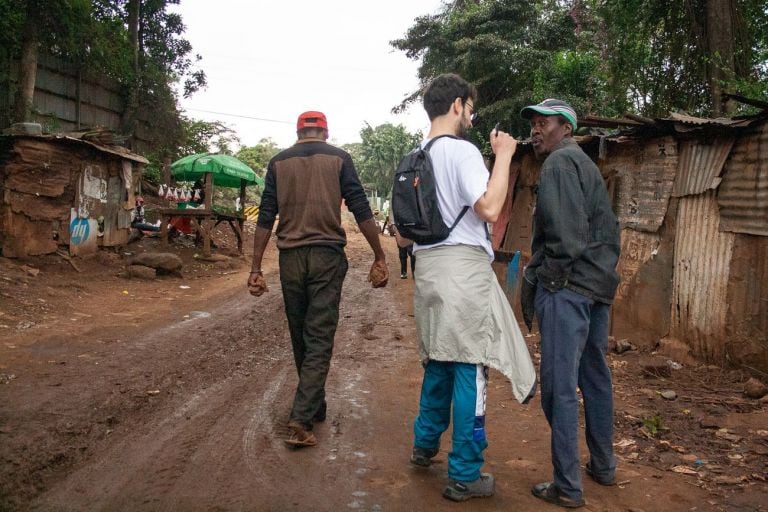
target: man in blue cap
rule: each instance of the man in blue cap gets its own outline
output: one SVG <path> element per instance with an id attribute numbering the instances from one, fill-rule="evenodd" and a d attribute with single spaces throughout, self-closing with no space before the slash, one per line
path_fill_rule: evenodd
<path id="1" fill-rule="evenodd" d="M 607 351 L 610 308 L 619 280 L 616 268 L 620 251 L 620 231 L 601 173 L 572 137 L 577 127 L 577 117 L 573 108 L 562 100 L 548 99 L 538 104 L 525 107 L 520 116 L 530 120 L 531 139 L 536 156 L 545 158 L 541 168 L 535 210 L 531 260 L 524 270 L 522 305 L 524 320 L 530 330 L 535 310 L 541 333 L 541 393 L 542 407 L 551 428 L 551 452 L 554 481 L 537 484 L 531 489 L 534 496 L 568 509 L 585 505 L 580 475 L 578 440 L 579 401 L 576 386 L 582 390 L 586 421 L 586 437 L 591 459 L 586 463 L 586 473 L 600 485 L 613 485 L 615 478 L 616 461 L 613 452 L 613 405 L 611 375 L 605 356 Z"/>

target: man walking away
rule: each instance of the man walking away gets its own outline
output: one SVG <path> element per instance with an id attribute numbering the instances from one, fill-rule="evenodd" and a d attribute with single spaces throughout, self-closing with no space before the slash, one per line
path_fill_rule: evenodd
<path id="1" fill-rule="evenodd" d="M 269 240 L 274 222 L 279 212 L 279 222 L 276 230 L 280 278 L 295 362 L 299 380 L 288 422 L 289 436 L 285 442 L 292 447 L 313 446 L 317 442 L 313 430 L 314 423 L 325 421 L 326 415 L 325 384 L 330 365 L 335 333 L 338 324 L 340 295 L 348 264 L 344 251 L 347 235 L 342 227 L 340 206 L 344 200 L 373 251 L 375 257 L 368 277 L 374 288 L 387 285 L 388 272 L 377 225 L 349 154 L 327 143 L 328 127 L 325 114 L 315 111 L 301 113 L 297 122 L 298 143 L 274 156 L 269 162 L 254 239 L 254 254 L 248 285 L 251 294 L 258 297 L 268 290 L 261 267 L 263 254 Z"/>
<path id="2" fill-rule="evenodd" d="M 609 311 L 619 280 L 616 270 L 620 249 L 619 226 L 599 169 L 572 138 L 577 126 L 576 112 L 567 103 L 553 98 L 522 109 L 521 116 L 530 120 L 532 145 L 537 156 L 545 158 L 541 170 L 535 210 L 531 260 L 524 272 L 522 303 L 525 320 L 530 329 L 534 310 L 538 320 L 541 333 L 541 360 L 542 408 L 551 427 L 551 452 L 554 481 L 536 484 L 531 491 L 537 497 L 562 507 L 576 508 L 585 504 L 579 469 L 578 435 L 579 405 L 577 386 L 581 389 L 585 411 L 587 444 L 591 456 L 585 472 L 600 485 L 613 485 L 616 462 L 613 452 L 613 404 L 611 374 L 605 358 L 608 343 Z"/>
<path id="3" fill-rule="evenodd" d="M 445 240 L 431 245 L 414 244 L 419 270 L 415 277 L 414 307 L 420 355 L 424 368 L 419 410 L 414 426 L 414 442 L 411 464 L 428 467 L 439 450 L 441 436 L 453 420 L 452 450 L 448 456 L 448 481 L 442 496 L 454 501 L 493 496 L 495 485 L 493 475 L 480 472 L 484 462 L 483 452 L 487 446 L 485 431 L 485 401 L 489 366 L 493 366 L 510 379 L 516 398 L 525 402 L 535 390 L 535 372 L 521 332 L 490 264 L 494 256 L 485 223 L 497 221 L 507 195 L 511 159 L 516 149 L 516 140 L 508 134 L 497 130 L 491 132 L 489 141 L 497 158 L 490 179 L 480 151 L 464 138 L 470 126 L 477 94 L 475 88 L 458 75 L 446 74 L 438 77 L 426 88 L 423 101 L 431 123 L 429 134 L 422 147 L 434 140 L 429 150 L 433 165 L 439 209 L 446 225 L 451 226 L 460 215 L 464 214 Z"/>

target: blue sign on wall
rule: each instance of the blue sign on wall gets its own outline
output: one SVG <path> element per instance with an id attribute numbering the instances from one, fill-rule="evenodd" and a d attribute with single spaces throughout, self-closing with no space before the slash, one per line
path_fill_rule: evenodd
<path id="1" fill-rule="evenodd" d="M 83 242 L 87 240 L 89 235 L 89 224 L 88 219 L 84 218 L 76 218 L 71 221 L 70 226 L 70 243 L 74 245 L 78 245 Z"/>

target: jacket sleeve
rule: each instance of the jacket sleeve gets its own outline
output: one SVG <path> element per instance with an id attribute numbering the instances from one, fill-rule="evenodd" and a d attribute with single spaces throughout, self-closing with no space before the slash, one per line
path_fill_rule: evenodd
<path id="1" fill-rule="evenodd" d="M 278 212 L 278 208 L 276 188 L 276 180 L 274 166 L 273 162 L 270 162 L 265 178 L 265 186 L 262 194 L 257 223 L 258 226 L 271 231 Z"/>
<path id="2" fill-rule="evenodd" d="M 589 221 L 586 209 L 586 203 L 577 168 L 570 165 L 563 165 L 562 160 L 549 167 L 545 167 L 542 171 L 539 185 L 535 219 L 540 225 L 540 233 L 542 237 L 542 251 L 540 265 L 536 270 L 538 281 L 545 287 L 554 291 L 564 287 L 569 277 L 573 264 L 581 255 L 587 246 L 589 234 Z"/>

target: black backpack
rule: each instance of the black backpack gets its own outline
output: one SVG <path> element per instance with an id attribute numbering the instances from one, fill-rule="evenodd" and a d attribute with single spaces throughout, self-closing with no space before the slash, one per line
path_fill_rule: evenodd
<path id="1" fill-rule="evenodd" d="M 402 159 L 395 174 L 392 195 L 392 209 L 395 227 L 402 236 L 422 245 L 433 244 L 446 239 L 470 207 L 465 206 L 450 228 L 446 225 L 439 210 L 435 179 L 432 161 L 429 154 L 430 147 L 439 139 L 443 137 L 458 138 L 451 135 L 441 135 L 432 139 L 424 148 L 418 147 Z"/>

